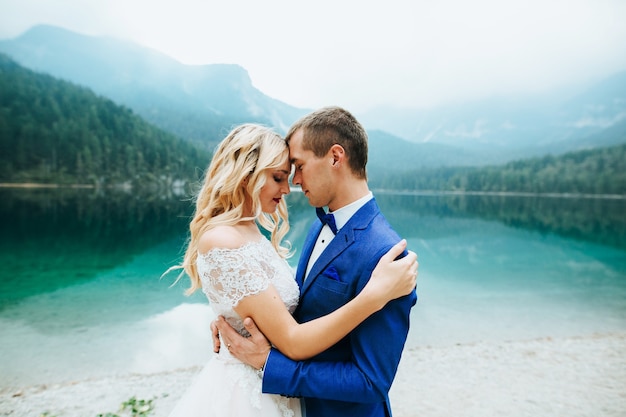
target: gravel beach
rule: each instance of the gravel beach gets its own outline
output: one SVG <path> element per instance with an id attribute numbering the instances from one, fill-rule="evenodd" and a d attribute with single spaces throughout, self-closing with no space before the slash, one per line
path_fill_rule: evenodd
<path id="1" fill-rule="evenodd" d="M 398 374 L 390 394 L 395 417 L 523 416 L 614 417 L 626 415 L 626 333 L 564 338 L 547 338 L 524 341 L 490 342 L 431 347 L 417 347 L 405 351 Z M 158 373 L 118 375 L 81 380 L 21 387 L 4 387 L 0 389 L 0 416 L 95 417 L 99 414 L 118 413 L 121 403 L 134 396 L 138 399 L 154 399 L 154 416 L 165 417 L 188 386 L 200 367 L 194 367 Z"/>

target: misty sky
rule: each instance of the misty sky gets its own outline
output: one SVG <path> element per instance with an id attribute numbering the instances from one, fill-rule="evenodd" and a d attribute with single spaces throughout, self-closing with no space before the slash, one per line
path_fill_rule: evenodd
<path id="1" fill-rule="evenodd" d="M 207 0 L 0 0 L 0 39 L 16 37 L 35 24 L 47 23 L 90 35 L 106 35 L 129 40 L 158 50 L 186 64 L 236 63 L 247 69 L 254 85 L 268 95 L 295 106 L 312 108 L 333 104 L 341 105 L 353 111 L 364 111 L 379 105 L 430 107 L 452 101 L 464 101 L 498 94 L 533 93 L 579 81 L 590 81 L 626 69 L 626 0 L 429 0 L 344 1 L 326 0 L 311 2 L 280 0 L 213 1 Z"/>

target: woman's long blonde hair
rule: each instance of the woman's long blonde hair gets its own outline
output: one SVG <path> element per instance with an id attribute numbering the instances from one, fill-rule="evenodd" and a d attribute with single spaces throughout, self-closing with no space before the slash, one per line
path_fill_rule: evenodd
<path id="1" fill-rule="evenodd" d="M 266 171 L 282 168 L 289 156 L 287 144 L 282 137 L 267 127 L 253 124 L 243 124 L 233 129 L 217 148 L 208 169 L 202 186 L 196 198 L 196 206 L 193 218 L 190 224 L 190 236 L 182 266 L 190 278 L 192 286 L 185 292 L 190 295 L 202 286 L 197 270 L 198 243 L 201 236 L 208 230 L 220 225 L 234 225 L 241 221 L 255 220 L 271 234 L 271 243 L 281 257 L 286 258 L 290 255 L 289 248 L 280 245 L 289 228 L 287 208 L 285 199 L 281 199 L 276 211 L 270 214 L 262 212 L 259 196 L 267 178 Z M 253 217 L 244 217 L 244 210 L 251 205 Z"/>

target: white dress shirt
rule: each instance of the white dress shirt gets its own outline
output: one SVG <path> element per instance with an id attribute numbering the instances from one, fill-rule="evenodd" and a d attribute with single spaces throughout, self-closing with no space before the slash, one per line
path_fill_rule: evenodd
<path id="1" fill-rule="evenodd" d="M 339 233 L 341 229 L 360 208 L 373 198 L 373 194 L 369 192 L 365 196 L 333 212 L 332 213 Z M 328 225 L 324 225 L 321 230 L 314 247 L 308 262 L 305 277 L 305 281 L 312 267 L 324 250 L 335 236 Z"/>

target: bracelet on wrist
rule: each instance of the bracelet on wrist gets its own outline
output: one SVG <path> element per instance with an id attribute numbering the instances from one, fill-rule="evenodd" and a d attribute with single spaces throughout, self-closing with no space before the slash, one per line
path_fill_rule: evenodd
<path id="1" fill-rule="evenodd" d="M 259 378 L 263 379 L 264 374 L 264 370 L 268 359 L 271 352 L 271 346 L 267 354 L 265 361 L 260 368 L 256 370 L 257 376 L 259 376 Z"/>

